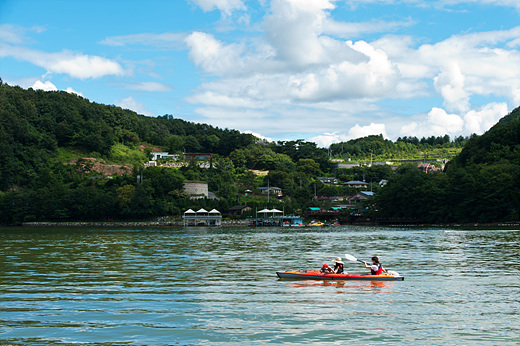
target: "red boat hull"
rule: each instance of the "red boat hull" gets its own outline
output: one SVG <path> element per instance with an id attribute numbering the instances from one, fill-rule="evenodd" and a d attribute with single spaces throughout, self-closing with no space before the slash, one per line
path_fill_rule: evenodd
<path id="1" fill-rule="evenodd" d="M 385 273 L 381 275 L 352 274 L 339 274 L 323 273 L 319 271 L 315 270 L 308 270 L 306 271 L 294 271 L 276 272 L 278 277 L 284 279 L 296 279 L 319 280 L 358 280 L 381 281 L 403 281 L 404 277 L 400 276 L 396 276 L 389 274 Z"/>

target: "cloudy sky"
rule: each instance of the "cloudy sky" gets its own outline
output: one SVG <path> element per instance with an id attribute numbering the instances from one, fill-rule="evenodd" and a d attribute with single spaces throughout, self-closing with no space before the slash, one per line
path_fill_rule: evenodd
<path id="1" fill-rule="evenodd" d="M 378 133 L 393 141 L 401 136 L 456 136 L 483 133 L 509 112 L 520 105 L 520 0 L 146 0 L 87 0 L 0 0 L 0 76 L 7 84 L 46 90 L 63 90 L 81 95 L 98 103 L 117 105 L 150 116 L 170 114 L 178 118 L 253 133 L 273 140 L 304 139 L 324 145 Z"/>

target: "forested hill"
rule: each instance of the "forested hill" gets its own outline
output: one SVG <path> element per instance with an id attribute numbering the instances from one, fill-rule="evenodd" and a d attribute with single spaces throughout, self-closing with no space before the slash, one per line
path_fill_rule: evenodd
<path id="1" fill-rule="evenodd" d="M 491 222 L 520 220 L 520 107 L 505 117 L 484 135 L 452 140 L 447 136 L 426 138 L 404 137 L 394 143 L 379 136 L 370 136 L 331 146 L 328 152 L 314 143 L 301 140 L 256 144 L 253 136 L 234 130 L 192 123 L 171 116 L 147 117 L 119 107 L 98 104 L 76 95 L 60 91 L 49 92 L 10 86 L 2 83 L 0 78 L 0 224 L 17 224 L 25 221 L 66 220 L 146 219 L 167 215 L 179 216 L 187 208 L 216 208 L 223 211 L 239 203 L 261 208 L 266 207 L 264 199 L 246 199 L 244 191 L 257 189 L 268 184 L 281 188 L 285 196 L 283 200 L 271 200 L 269 208 L 282 208 L 289 213 L 314 205 L 313 196 L 342 196 L 356 193 L 341 185 L 324 184 L 316 178 L 334 175 L 341 182 L 363 179 L 370 182 L 389 181 L 384 187 L 374 184 L 375 197 L 365 210 L 374 213 L 373 218 L 414 220 L 420 222 Z M 431 154 L 426 150 L 435 150 L 444 158 L 455 155 L 467 140 L 461 153 L 447 165 L 445 171 L 425 174 L 417 169 L 417 164 L 403 165 L 395 173 L 389 166 L 381 165 L 355 167 L 331 172 L 329 158 L 358 160 L 370 159 L 390 161 Z M 193 162 L 180 168 L 152 167 L 142 170 L 143 163 L 149 159 L 142 149 L 155 147 L 171 152 L 208 152 L 214 154 L 210 168 L 202 168 Z M 134 172 L 105 179 L 84 163 L 72 162 L 74 158 L 92 158 L 116 165 L 134 165 Z M 209 191 L 215 192 L 219 198 L 192 200 L 185 195 L 183 185 L 184 180 L 207 181 Z M 255 175 L 252 170 L 269 171 L 267 176 Z M 137 169 L 142 179 L 137 179 Z"/>
<path id="2" fill-rule="evenodd" d="M 209 152 L 227 156 L 237 148 L 242 148 L 254 142 L 254 136 L 247 134 L 243 134 L 236 130 L 220 129 L 209 125 L 192 123 L 168 115 L 156 117 L 147 117 L 126 109 L 94 103 L 82 97 L 62 91 L 50 92 L 9 86 L 0 82 L 0 177 L 0 191 L 20 182 L 19 180 L 37 173 L 40 166 L 47 166 L 49 159 L 56 156 L 58 148 L 73 147 L 83 151 L 87 154 L 96 153 L 109 159 L 114 145 L 120 143 L 130 147 L 145 142 L 172 152 Z"/>
<path id="3" fill-rule="evenodd" d="M 463 166 L 469 166 L 472 164 L 489 164 L 508 163 L 516 165 L 520 165 L 520 106 L 504 117 L 500 121 L 484 134 L 481 136 L 471 138 L 466 144 L 464 148 L 453 163 Z"/>
<path id="4" fill-rule="evenodd" d="M 520 107 L 511 113 L 503 118 L 482 136 L 476 136 L 471 138 L 457 157 L 448 164 L 443 172 L 428 174 L 420 174 L 415 167 L 401 167 L 376 197 L 379 210 L 376 216 L 390 218 L 402 218 L 415 221 L 444 223 L 449 222 L 465 223 L 488 222 L 520 222 Z"/>

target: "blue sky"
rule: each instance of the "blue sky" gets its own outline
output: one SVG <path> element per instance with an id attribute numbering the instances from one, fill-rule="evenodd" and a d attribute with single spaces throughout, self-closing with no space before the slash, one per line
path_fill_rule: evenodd
<path id="1" fill-rule="evenodd" d="M 117 105 L 150 116 L 169 114 L 179 118 L 252 133 L 272 140 L 305 139 L 326 147 L 331 143 L 379 133 L 392 140 L 405 136 L 459 136 L 485 132 L 503 116 L 520 105 L 520 1 L 516 0 L 292 0 L 171 0 L 127 1 L 75 0 L 0 0 L 0 75 L 7 84 L 46 90 L 63 90 L 79 94 L 94 102 Z"/>

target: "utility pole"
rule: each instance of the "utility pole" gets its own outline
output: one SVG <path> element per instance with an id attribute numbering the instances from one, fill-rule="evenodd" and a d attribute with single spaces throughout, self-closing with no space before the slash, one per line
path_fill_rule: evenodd
<path id="1" fill-rule="evenodd" d="M 268 199 L 268 203 L 269 205 L 270 197 L 270 189 L 269 184 L 269 180 L 268 178 L 267 191 Z"/>

